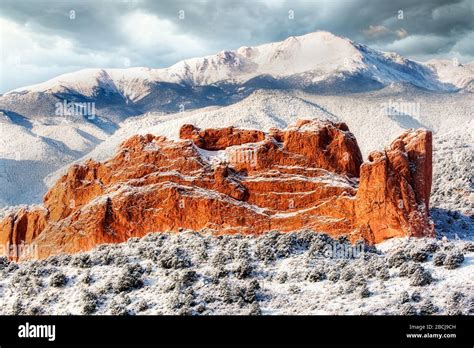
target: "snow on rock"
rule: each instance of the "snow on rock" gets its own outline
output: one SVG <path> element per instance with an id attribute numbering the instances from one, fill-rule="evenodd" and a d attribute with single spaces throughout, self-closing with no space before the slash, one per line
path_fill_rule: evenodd
<path id="1" fill-rule="evenodd" d="M 153 231 L 179 231 L 183 229 L 199 230 L 212 227 L 219 233 L 263 234 L 273 230 L 292 231 L 306 227 L 321 230 L 335 236 L 345 235 L 351 240 L 362 239 L 374 243 L 397 236 L 433 236 L 433 229 L 428 213 L 431 178 L 431 132 L 425 130 L 407 131 L 397 138 L 385 152 L 374 152 L 364 164 L 356 139 L 345 124 L 316 120 L 300 120 L 283 130 L 272 128 L 269 133 L 235 128 L 201 129 L 191 125 L 182 126 L 179 134 L 183 139 L 177 142 L 153 135 L 135 135 L 124 142 L 115 157 L 105 162 L 88 161 L 80 165 L 73 165 L 45 195 L 43 209 L 24 209 L 4 216 L 0 223 L 0 245 L 19 244 L 38 245 L 38 255 L 27 253 L 5 253 L 14 259 L 44 258 L 62 251 L 71 253 L 88 250 L 101 243 L 122 242 L 131 236 L 141 237 Z M 222 163 L 209 163 L 218 159 L 196 149 L 227 152 Z"/>

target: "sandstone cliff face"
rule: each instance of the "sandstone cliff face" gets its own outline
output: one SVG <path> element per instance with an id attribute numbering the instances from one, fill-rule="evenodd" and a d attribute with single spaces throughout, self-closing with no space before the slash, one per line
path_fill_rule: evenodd
<path id="1" fill-rule="evenodd" d="M 345 124 L 302 120 L 284 130 L 272 129 L 269 133 L 231 128 L 202 130 L 190 125 L 183 126 L 180 131 L 181 141 L 176 142 L 151 135 L 132 137 L 123 143 L 115 157 L 104 163 L 89 161 L 81 165 L 74 165 L 45 196 L 43 207 L 30 210 L 21 210 L 6 217 L 0 223 L 0 241 L 3 245 L 25 243 L 37 245 L 36 255 L 20 255 L 20 259 L 34 256 L 42 258 L 57 253 L 89 250 L 98 244 L 122 242 L 133 236 L 142 236 L 150 232 L 210 229 L 215 234 L 233 233 L 258 234 L 273 230 L 290 231 L 309 228 L 336 236 L 347 235 L 353 241 L 363 238 L 372 243 L 396 236 L 422 236 L 434 233 L 428 214 L 431 183 L 431 133 L 424 130 L 407 132 L 398 138 L 385 151 L 372 153 L 364 164 L 356 140 Z"/>
<path id="2" fill-rule="evenodd" d="M 424 130 L 416 131 L 406 132 L 399 137 L 383 152 L 372 152 L 369 156 L 368 162 L 362 163 L 359 188 L 356 197 L 355 217 L 362 231 L 367 231 L 364 237 L 372 242 L 378 242 L 393 237 L 402 235 L 415 236 L 424 236 L 434 234 L 434 228 L 429 218 L 429 198 L 431 189 L 432 173 L 432 134 Z"/>

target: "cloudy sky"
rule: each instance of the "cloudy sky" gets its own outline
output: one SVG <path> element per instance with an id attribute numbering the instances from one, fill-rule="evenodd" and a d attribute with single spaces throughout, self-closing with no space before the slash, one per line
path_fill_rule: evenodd
<path id="1" fill-rule="evenodd" d="M 169 66 L 182 59 L 214 53 L 223 50 L 281 40 L 292 35 L 299 35 L 318 30 L 327 30 L 381 50 L 394 51 L 411 58 L 423 61 L 434 58 L 456 58 L 461 62 L 474 61 L 474 0 L 307 0 L 303 1 L 267 0 L 177 0 L 1 0 L 0 5 L 0 48 L 1 52 L 0 93 L 19 87 L 43 81 L 63 73 L 90 67 L 123 67 L 144 66 L 157 68 Z"/>

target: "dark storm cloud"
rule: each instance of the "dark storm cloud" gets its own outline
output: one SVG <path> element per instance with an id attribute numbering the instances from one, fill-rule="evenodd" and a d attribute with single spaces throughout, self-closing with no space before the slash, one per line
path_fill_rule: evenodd
<path id="1" fill-rule="evenodd" d="M 197 55 L 214 53 L 220 50 L 280 40 L 292 35 L 299 35 L 318 30 L 327 30 L 379 49 L 396 51 L 401 54 L 415 59 L 448 58 L 456 57 L 463 62 L 474 58 L 473 31 L 474 0 L 438 0 L 424 1 L 402 0 L 333 0 L 293 1 L 271 0 L 261 1 L 231 0 L 200 1 L 196 0 L 179 1 L 165 0 L 157 1 L 135 0 L 38 0 L 2 0 L 0 7 L 0 18 L 8 21 L 9 25 L 2 29 L 2 39 L 9 34 L 11 23 L 19 36 L 24 29 L 32 38 L 30 44 L 48 47 L 53 37 L 58 54 L 44 58 L 45 51 L 39 51 L 37 56 L 26 57 L 29 65 L 35 66 L 37 74 L 31 74 L 33 80 L 52 76 L 61 71 L 104 64 L 108 67 L 122 67 L 124 58 L 134 66 L 165 67 L 181 59 Z M 31 51 L 15 42 L 13 51 L 18 53 L 11 53 L 8 40 L 4 42 L 3 52 L 23 56 Z M 19 87 L 11 83 L 1 86 L 2 92 L 8 87 Z M 70 19 L 70 10 L 75 11 L 75 19 Z M 48 70 L 48 64 L 57 68 Z"/>

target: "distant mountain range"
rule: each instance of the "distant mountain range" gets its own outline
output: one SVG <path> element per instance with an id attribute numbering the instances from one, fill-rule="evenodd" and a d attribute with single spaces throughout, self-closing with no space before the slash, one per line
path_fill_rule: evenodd
<path id="1" fill-rule="evenodd" d="M 254 47 L 242 47 L 234 51 L 223 51 L 215 55 L 184 60 L 164 69 L 137 68 L 121 69 L 87 69 L 59 76 L 43 83 L 16 89 L 0 96 L 0 110 L 15 117 L 32 117 L 54 115 L 57 103 L 66 100 L 72 103 L 94 102 L 98 118 L 92 120 L 102 128 L 113 131 L 116 124 L 129 116 L 152 112 L 175 112 L 212 105 L 227 105 L 246 97 L 256 89 L 297 89 L 320 94 L 339 94 L 377 90 L 392 84 L 410 85 L 425 90 L 437 92 L 472 92 L 474 88 L 474 63 L 460 64 L 448 60 L 420 63 L 405 58 L 398 54 L 378 51 L 328 32 L 315 32 L 302 36 L 289 38 L 283 41 Z"/>

